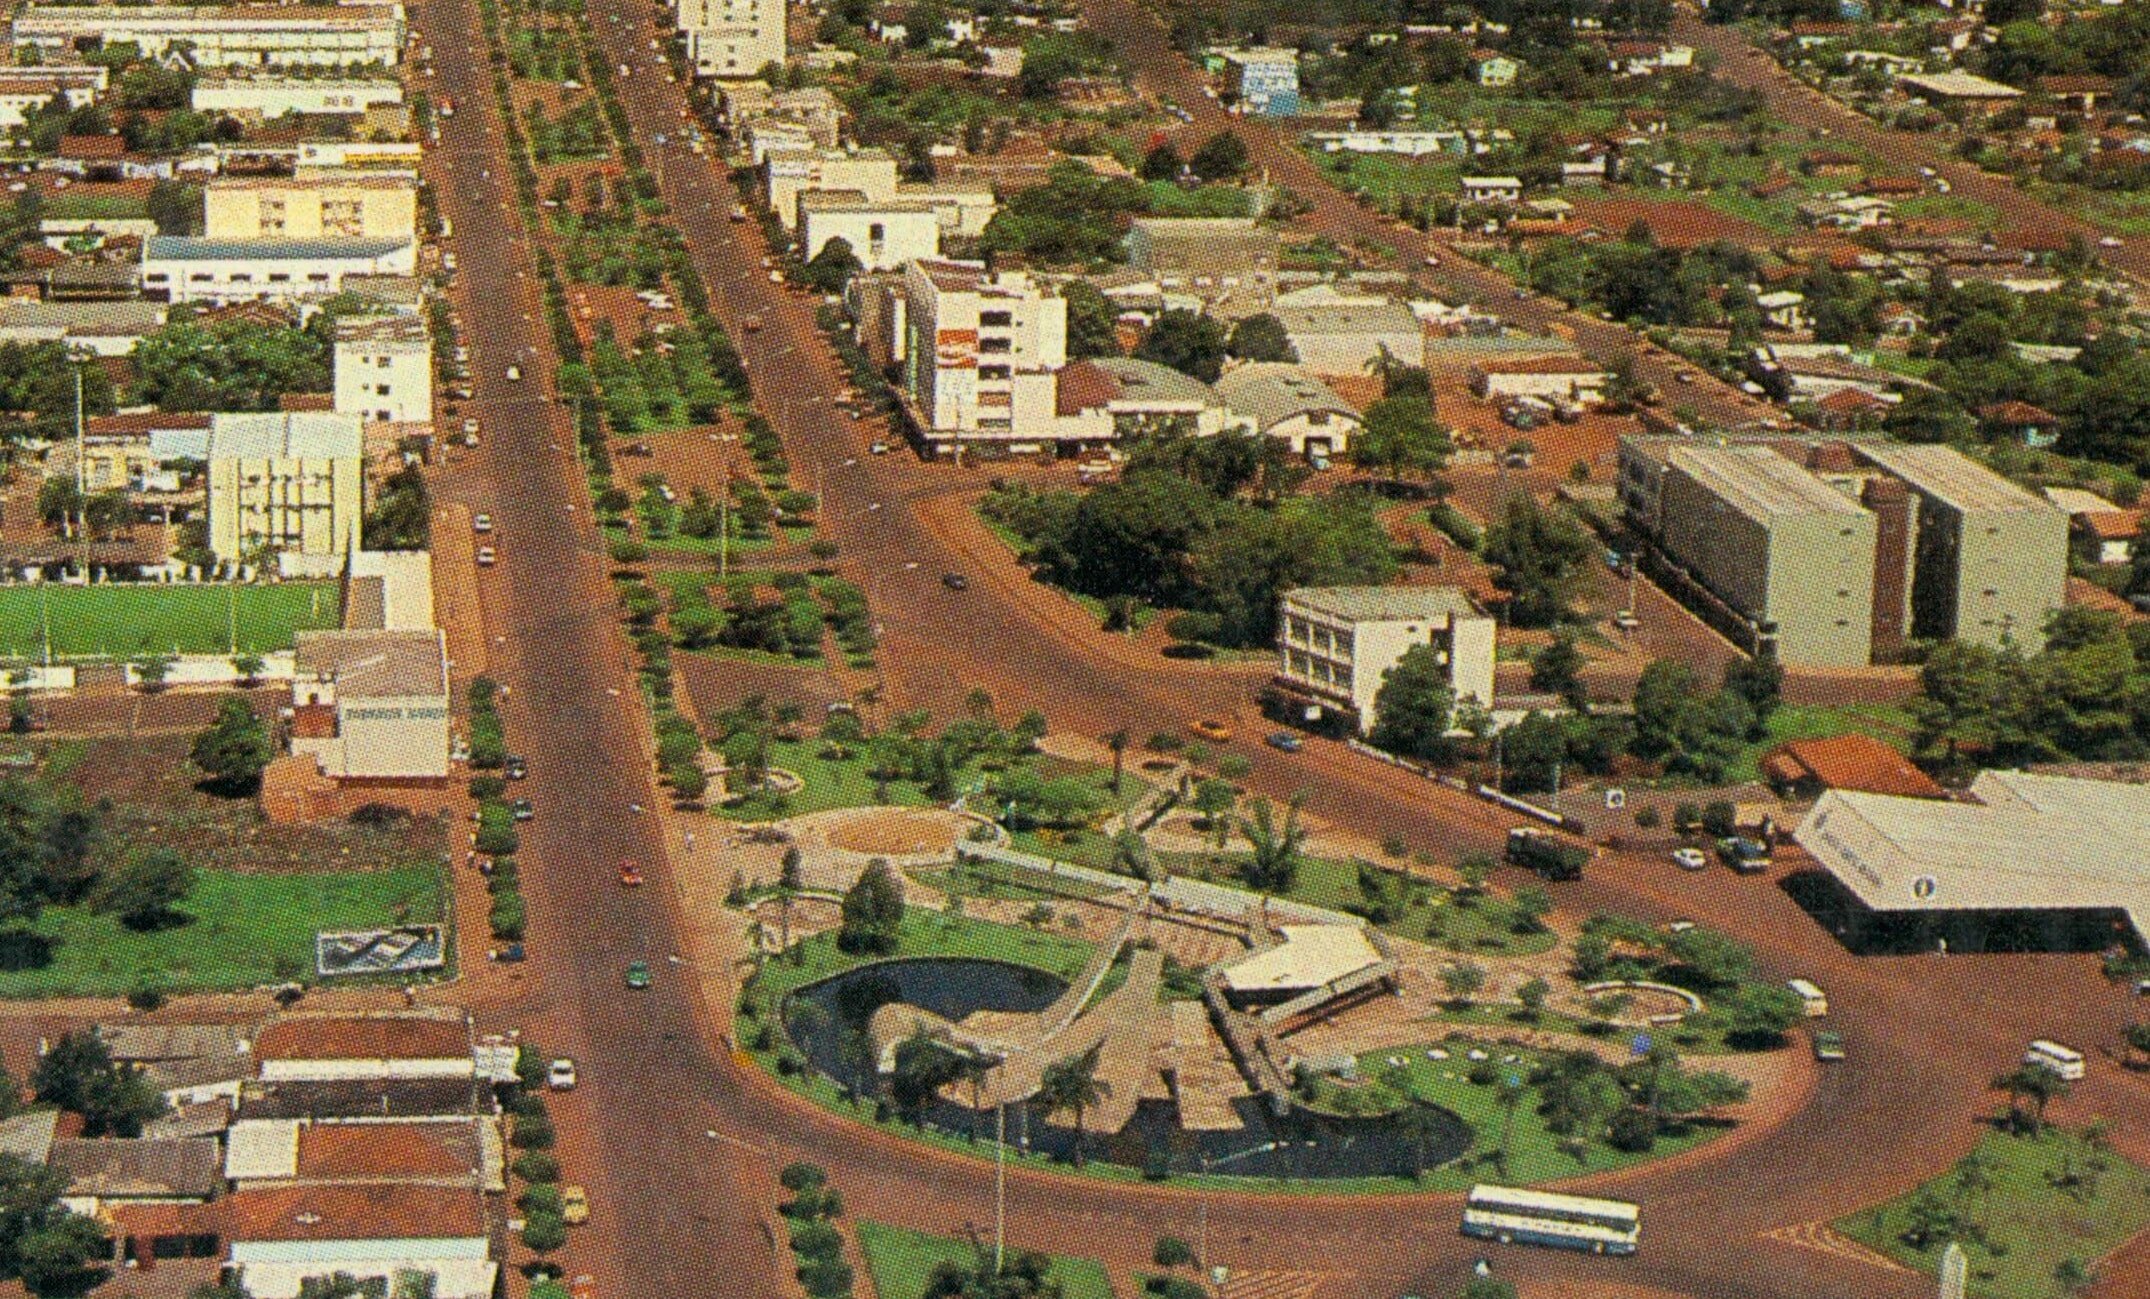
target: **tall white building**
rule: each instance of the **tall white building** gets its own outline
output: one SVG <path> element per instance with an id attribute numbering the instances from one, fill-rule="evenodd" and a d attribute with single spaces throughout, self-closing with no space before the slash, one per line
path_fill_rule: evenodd
<path id="1" fill-rule="evenodd" d="M 676 24 L 687 37 L 689 57 L 699 76 L 733 80 L 753 78 L 770 62 L 782 64 L 786 56 L 786 10 L 783 0 L 673 0 Z"/>
<path id="2" fill-rule="evenodd" d="M 1387 676 L 1407 652 L 1421 645 L 1434 646 L 1457 703 L 1471 700 L 1490 708 L 1495 692 L 1496 623 L 1473 605 L 1462 589 L 1451 587 L 1334 587 L 1293 589 L 1283 594 L 1278 626 L 1278 672 L 1272 683 L 1282 694 L 1304 705 L 1309 721 L 1331 714 L 1348 720 L 1362 733 L 1373 725 L 1376 699 Z"/>
<path id="3" fill-rule="evenodd" d="M 966 442 L 991 442 L 1010 450 L 1033 449 L 1051 440 L 1057 409 L 1057 372 L 1067 363 L 1066 301 L 1022 271 L 988 272 L 981 263 L 929 259 L 912 262 L 906 270 L 907 327 L 905 384 L 925 438 L 938 449 L 958 450 Z"/>
<path id="4" fill-rule="evenodd" d="M 411 316 L 353 317 L 338 321 L 334 343 L 334 411 L 357 414 L 369 422 L 428 423 L 433 419 L 432 393 L 433 375 L 431 340 L 424 322 Z"/>

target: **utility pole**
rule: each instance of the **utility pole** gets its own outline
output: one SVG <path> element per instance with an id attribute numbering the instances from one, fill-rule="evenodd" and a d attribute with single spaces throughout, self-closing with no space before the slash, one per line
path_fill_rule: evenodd
<path id="1" fill-rule="evenodd" d="M 728 578 L 729 526 L 729 504 L 731 472 L 727 461 L 718 504 L 720 520 L 719 535 L 719 572 L 720 582 Z"/>
<path id="2" fill-rule="evenodd" d="M 994 1261 L 994 1273 L 996 1277 L 1002 1275 L 1004 1267 L 1006 1212 L 1006 1180 L 1005 1099 L 996 1102 L 995 1246 Z"/>

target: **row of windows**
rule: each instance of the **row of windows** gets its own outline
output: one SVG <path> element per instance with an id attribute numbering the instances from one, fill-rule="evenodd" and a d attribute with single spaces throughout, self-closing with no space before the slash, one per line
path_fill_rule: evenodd
<path id="1" fill-rule="evenodd" d="M 1288 656 L 1289 670 L 1295 675 L 1318 682 L 1348 688 L 1352 682 L 1349 668 L 1297 651 L 1291 651 Z"/>

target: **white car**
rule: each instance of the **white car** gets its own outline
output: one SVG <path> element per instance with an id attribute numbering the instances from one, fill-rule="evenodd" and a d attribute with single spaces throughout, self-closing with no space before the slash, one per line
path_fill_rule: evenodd
<path id="1" fill-rule="evenodd" d="M 1633 631 L 1640 627 L 1639 619 L 1633 611 L 1624 609 L 1619 611 L 1614 615 L 1612 620 L 1616 627 L 1624 631 Z"/>
<path id="2" fill-rule="evenodd" d="M 473 435 L 479 434 L 480 424 L 478 419 L 474 417 L 468 417 L 463 420 L 462 426 L 464 434 Z"/>
<path id="3" fill-rule="evenodd" d="M 491 516 L 486 513 L 479 513 L 473 517 L 473 526 L 475 533 L 486 534 L 493 532 L 494 522 Z"/>
<path id="4" fill-rule="evenodd" d="M 520 366 L 515 364 L 511 364 L 506 367 L 506 378 L 510 381 L 520 381 L 522 377 L 522 371 Z"/>
<path id="5" fill-rule="evenodd" d="M 1701 850 L 1693 847 L 1683 847 L 1672 852 L 1672 859 L 1677 866 L 1684 870 L 1693 871 L 1701 871 L 1707 869 L 1707 858 Z"/>
<path id="6" fill-rule="evenodd" d="M 2111 249 L 2123 247 L 2123 241 L 2117 237 L 2109 235 L 2100 238 L 2098 242 L 2100 247 Z"/>
<path id="7" fill-rule="evenodd" d="M 494 566 L 497 561 L 497 553 L 493 547 L 485 546 L 477 549 L 475 557 L 477 565 L 487 567 Z"/>
<path id="8" fill-rule="evenodd" d="M 576 1064 L 571 1058 L 560 1058 L 551 1061 L 547 1074 L 548 1087 L 555 1091 L 569 1091 L 576 1087 L 578 1079 Z"/>

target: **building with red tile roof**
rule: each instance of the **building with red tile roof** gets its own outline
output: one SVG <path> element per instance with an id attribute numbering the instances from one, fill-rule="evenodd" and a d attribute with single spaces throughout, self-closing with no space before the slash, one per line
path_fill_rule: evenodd
<path id="1" fill-rule="evenodd" d="M 1764 756 L 1762 768 L 1769 781 L 1787 793 L 1812 798 L 1829 789 L 1905 797 L 1938 799 L 1948 797 L 1945 790 L 1894 748 L 1877 739 L 1860 733 L 1785 743 Z"/>

